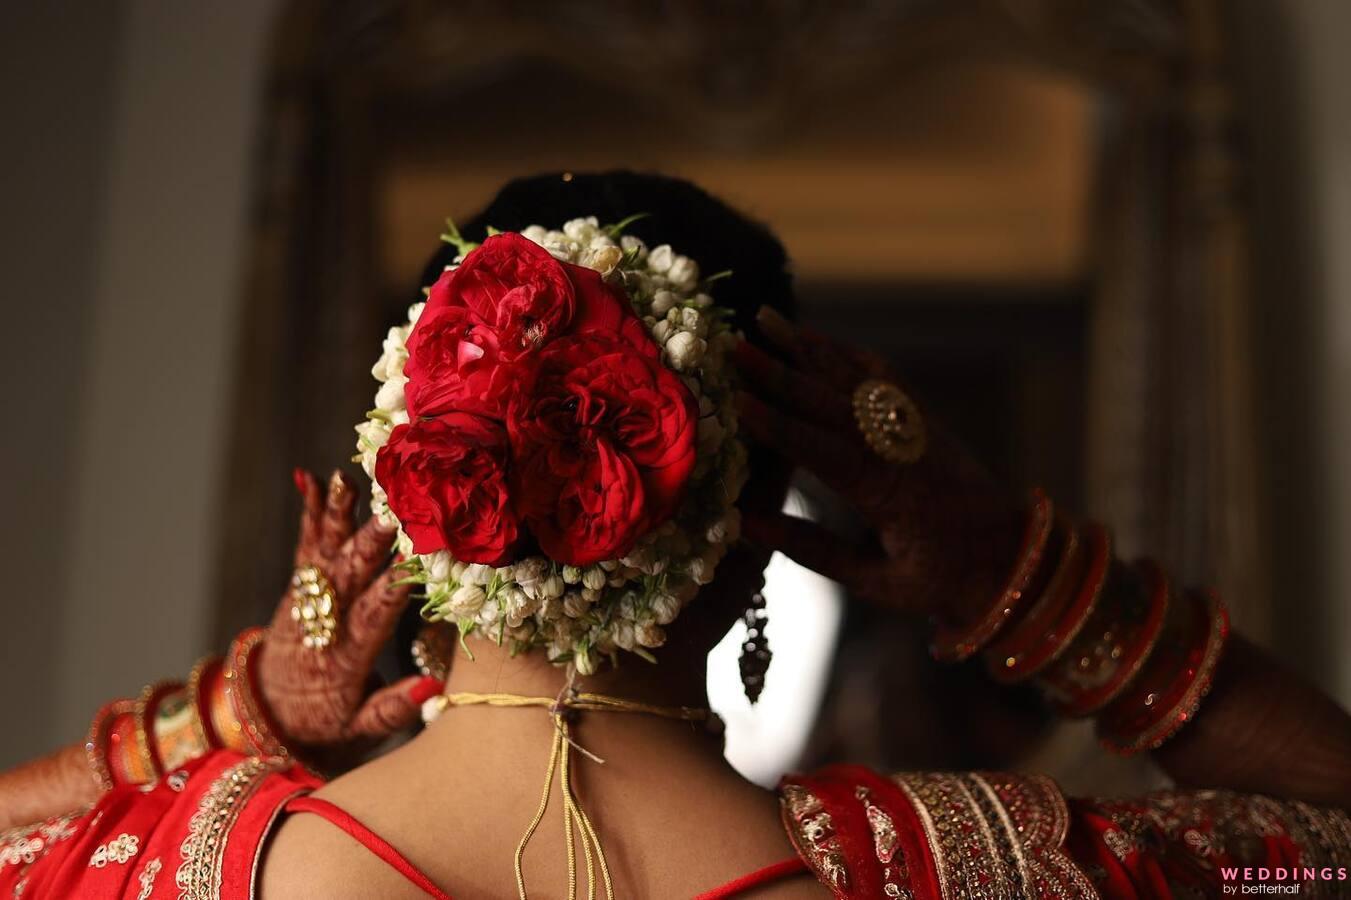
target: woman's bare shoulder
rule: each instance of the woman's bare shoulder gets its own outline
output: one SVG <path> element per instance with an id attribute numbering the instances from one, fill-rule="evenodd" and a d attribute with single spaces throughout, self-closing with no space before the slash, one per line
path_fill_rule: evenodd
<path id="1" fill-rule="evenodd" d="M 342 900 L 346 898 L 382 897 L 391 900 L 426 900 L 427 895 L 347 834 L 317 815 L 289 815 L 280 822 L 266 849 L 259 878 L 261 900 Z"/>

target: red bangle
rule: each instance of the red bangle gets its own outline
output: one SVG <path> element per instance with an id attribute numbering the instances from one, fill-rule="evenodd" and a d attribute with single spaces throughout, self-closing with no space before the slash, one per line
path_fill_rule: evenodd
<path id="1" fill-rule="evenodd" d="M 109 734 L 108 752 L 109 766 L 115 782 L 119 784 L 143 785 L 154 779 L 137 731 L 135 705 L 133 700 L 132 711 L 115 718 Z"/>
<path id="2" fill-rule="evenodd" d="M 1156 749 L 1172 737 L 1193 718 L 1210 687 L 1230 631 L 1227 609 L 1215 591 L 1190 592 L 1170 605 L 1163 635 L 1136 685 L 1108 708 L 1098 721 L 1098 734 L 1105 747 L 1124 756 Z"/>
<path id="3" fill-rule="evenodd" d="M 993 640 L 1023 602 L 1040 568 L 1054 522 L 1054 506 L 1042 490 L 1033 489 L 1024 537 L 1010 577 L 994 603 L 980 619 L 970 626 L 955 628 L 938 624 L 931 646 L 932 655 L 940 661 L 955 662 L 967 659 Z"/>
<path id="4" fill-rule="evenodd" d="M 206 748 L 221 747 L 223 743 L 221 736 L 217 733 L 212 721 L 210 687 L 219 676 L 223 663 L 220 657 L 204 657 L 195 664 L 189 675 L 186 686 L 187 698 L 193 709 L 193 725 L 198 741 Z"/>
<path id="5" fill-rule="evenodd" d="M 132 716 L 140 758 L 139 762 L 148 775 L 143 784 L 153 781 L 163 774 L 163 763 L 155 740 L 154 719 L 160 704 L 165 697 L 183 688 L 183 683 L 176 681 L 164 681 L 145 686 L 135 704 Z"/>
<path id="6" fill-rule="evenodd" d="M 1111 540 L 1106 529 L 1095 522 L 1084 525 L 1081 541 L 1085 557 L 1080 571 L 1076 572 L 1078 580 L 1071 583 L 1053 621 L 1038 622 L 1035 630 L 1025 630 L 1025 643 L 1014 652 L 988 659 L 987 663 L 998 680 L 1004 683 L 1018 682 L 1034 676 L 1063 656 L 1067 648 L 1076 640 L 1098 604 L 1111 562 Z"/>
<path id="7" fill-rule="evenodd" d="M 1123 693 L 1140 674 L 1162 634 L 1171 594 L 1168 577 L 1156 563 L 1146 561 L 1137 565 L 1145 578 L 1144 583 L 1130 575 L 1120 563 L 1115 565 L 1102 601 L 1094 611 L 1079 636 L 1062 656 L 1039 677 L 1039 684 L 1059 713 L 1067 717 L 1083 717 L 1103 709 Z"/>
<path id="8" fill-rule="evenodd" d="M 1069 601 L 1073 597 L 1082 574 L 1083 555 L 1079 529 L 1072 523 L 1063 520 L 1057 530 L 1061 533 L 1058 552 L 1059 559 L 1043 589 L 1028 611 L 1013 624 L 1006 633 L 994 641 L 984 654 L 986 666 L 996 681 L 1007 683 L 1020 680 L 1025 677 L 1021 671 L 1024 658 L 1060 617 Z"/>
<path id="9" fill-rule="evenodd" d="M 88 731 L 84 749 L 91 773 L 100 791 L 104 792 L 112 790 L 117 784 L 110 767 L 109 752 L 112 729 L 118 718 L 129 714 L 133 707 L 133 701 L 126 699 L 117 699 L 102 706 L 95 715 Z"/>
<path id="10" fill-rule="evenodd" d="M 242 631 L 232 643 L 226 661 L 224 674 L 225 690 L 235 717 L 242 727 L 243 732 L 252 748 L 258 755 L 286 757 L 290 754 L 277 736 L 277 731 L 258 695 L 252 656 L 266 635 L 265 628 L 253 627 Z"/>

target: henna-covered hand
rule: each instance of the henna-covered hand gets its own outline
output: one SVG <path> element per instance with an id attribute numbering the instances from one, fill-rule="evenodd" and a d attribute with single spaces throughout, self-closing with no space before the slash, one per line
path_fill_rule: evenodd
<path id="1" fill-rule="evenodd" d="M 408 599 L 409 587 L 397 584 L 398 573 L 388 565 L 396 532 L 372 518 L 356 529 L 353 514 L 357 493 L 341 473 L 335 471 L 325 492 L 311 474 L 296 470 L 296 484 L 304 502 L 294 565 L 318 567 L 327 577 L 336 596 L 338 627 L 333 644 L 322 651 L 302 646 L 303 627 L 292 618 L 289 588 L 276 608 L 258 663 L 259 688 L 286 741 L 340 755 L 415 725 L 427 689 L 426 680 L 414 675 L 370 693 L 369 684 L 378 654 L 391 636 Z"/>
<path id="2" fill-rule="evenodd" d="M 927 420 L 928 447 L 921 459 L 909 464 L 890 463 L 871 451 L 854 418 L 852 395 L 861 382 L 875 377 L 902 384 L 879 356 L 840 345 L 813 331 L 796 327 L 766 307 L 756 317 L 762 331 L 782 354 L 778 359 L 743 341 L 737 352 L 738 367 L 748 386 L 739 398 L 742 428 L 751 438 L 812 473 L 851 504 L 868 524 L 872 536 L 862 544 L 847 541 L 817 524 L 770 510 L 744 510 L 745 532 L 750 539 L 783 552 L 809 568 L 838 581 L 859 596 L 896 610 L 936 616 L 960 625 L 982 614 L 1014 559 L 1023 519 L 1018 502 L 932 420 Z"/>

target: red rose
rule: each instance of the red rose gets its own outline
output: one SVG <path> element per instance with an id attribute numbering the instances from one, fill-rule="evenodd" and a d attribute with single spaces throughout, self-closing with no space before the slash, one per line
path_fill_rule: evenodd
<path id="1" fill-rule="evenodd" d="M 420 317 L 408 340 L 409 357 L 405 365 L 405 400 L 411 418 L 458 410 L 499 418 L 503 416 L 521 368 L 503 364 L 497 331 L 476 321 L 466 308 L 444 306 L 433 310 L 429 306 Z"/>
<path id="2" fill-rule="evenodd" d="M 565 263 L 565 269 L 575 290 L 576 302 L 575 316 L 567 333 L 582 336 L 609 336 L 621 341 L 654 359 L 660 357 L 660 349 L 634 311 L 631 302 L 621 289 L 606 282 L 598 272 L 589 268 Z"/>
<path id="3" fill-rule="evenodd" d="M 584 565 L 625 555 L 641 536 L 674 514 L 695 461 L 697 409 L 690 391 L 656 358 L 612 337 L 562 337 L 541 351 L 531 390 L 517 395 L 507 416 L 516 464 L 514 480 L 517 508 L 546 555 L 567 564 Z"/>
<path id="4" fill-rule="evenodd" d="M 529 372 L 527 358 L 553 338 L 566 333 L 612 335 L 654 358 L 660 353 L 622 291 L 606 283 L 596 271 L 555 260 L 547 251 L 517 233 L 494 235 L 469 254 L 457 269 L 444 273 L 432 289 L 425 309 L 409 338 L 405 396 L 411 417 L 461 410 L 502 418 L 516 387 Z"/>
<path id="5" fill-rule="evenodd" d="M 509 361 L 540 346 L 572 321 L 574 306 L 573 287 L 562 265 L 543 248 L 517 233 L 505 233 L 488 237 L 481 245 L 469 253 L 456 269 L 443 274 L 428 296 L 427 311 L 460 307 L 470 313 L 474 321 L 493 330 L 498 338 L 503 359 Z"/>
<path id="6" fill-rule="evenodd" d="M 507 480 L 508 437 L 501 425 L 481 417 L 464 413 L 451 413 L 441 417 L 397 426 L 376 457 L 375 478 L 387 495 L 389 505 L 420 555 L 446 549 L 460 561 L 498 565 L 509 562 L 521 531 L 512 505 Z"/>

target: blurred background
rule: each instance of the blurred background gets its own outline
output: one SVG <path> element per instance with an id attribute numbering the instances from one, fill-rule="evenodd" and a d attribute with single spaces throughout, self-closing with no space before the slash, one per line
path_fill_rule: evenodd
<path id="1" fill-rule="evenodd" d="M 0 599 L 0 677 L 10 698 L 0 729 L 0 766 L 80 738 L 99 702 L 176 673 L 270 610 L 285 583 L 297 505 L 288 471 L 346 465 L 382 333 L 412 299 L 445 215 L 466 219 L 512 175 L 621 166 L 688 176 L 773 227 L 790 248 L 805 321 L 891 355 L 941 414 L 1012 484 L 1044 484 L 1064 505 L 1109 522 L 1124 554 L 1155 554 L 1187 581 L 1219 584 L 1244 631 L 1343 700 L 1351 702 L 1351 476 L 1341 457 L 1351 435 L 1351 253 L 1351 6 L 1336 0 L 1119 0 L 923 0 L 718 4 L 252 0 L 228 4 L 54 2 L 0 7 L 2 240 L 9 440 L 4 441 L 3 558 L 9 576 Z M 714 663 L 712 691 L 733 725 L 730 752 L 756 777 L 831 756 L 887 766 L 1019 765 L 1050 769 L 1070 786 L 1148 782 L 1152 773 L 1100 760 L 1081 729 L 1008 731 L 999 711 L 1031 699 L 991 692 L 973 672 L 929 666 L 920 629 L 847 604 L 830 585 L 779 562 L 768 591 L 775 657 L 763 706 L 747 710 L 735 684 L 735 634 Z M 793 501 L 827 519 L 842 515 L 811 483 Z"/>

